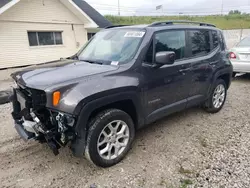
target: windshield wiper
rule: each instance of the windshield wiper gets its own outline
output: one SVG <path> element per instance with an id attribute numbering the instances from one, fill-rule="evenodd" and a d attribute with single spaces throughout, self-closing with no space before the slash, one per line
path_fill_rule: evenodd
<path id="1" fill-rule="evenodd" d="M 66 59 L 79 60 L 79 58 L 77 54 L 74 55 L 66 58 Z"/>
<path id="2" fill-rule="evenodd" d="M 102 65 L 103 63 L 91 60 L 79 59 L 81 61 L 87 62 L 93 64 L 98 64 Z"/>

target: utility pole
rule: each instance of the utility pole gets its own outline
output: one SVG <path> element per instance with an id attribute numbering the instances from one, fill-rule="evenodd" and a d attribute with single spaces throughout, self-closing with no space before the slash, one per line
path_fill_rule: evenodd
<path id="1" fill-rule="evenodd" d="M 120 0 L 118 0 L 118 16 L 120 16 Z"/>
<path id="2" fill-rule="evenodd" d="M 224 2 L 224 0 L 222 0 L 221 9 L 221 15 L 223 15 Z"/>

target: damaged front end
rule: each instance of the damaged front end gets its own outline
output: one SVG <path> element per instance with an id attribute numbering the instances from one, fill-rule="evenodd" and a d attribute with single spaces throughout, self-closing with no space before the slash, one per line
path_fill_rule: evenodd
<path id="1" fill-rule="evenodd" d="M 52 150 L 55 155 L 59 153 L 58 149 L 67 145 L 67 143 L 75 138 L 75 134 L 73 129 L 76 119 L 71 115 L 46 108 L 46 94 L 44 91 L 28 88 L 20 85 L 14 89 L 12 98 L 13 110 L 12 115 L 15 121 L 15 127 L 20 136 L 26 141 L 32 139 L 36 140 L 42 143 L 47 142 L 49 146 Z"/>

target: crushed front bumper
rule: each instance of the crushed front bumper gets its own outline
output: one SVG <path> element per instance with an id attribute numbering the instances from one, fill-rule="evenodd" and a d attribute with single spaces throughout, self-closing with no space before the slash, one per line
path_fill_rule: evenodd
<path id="1" fill-rule="evenodd" d="M 63 123 L 56 119 L 59 115 L 62 116 L 60 113 L 55 113 L 55 115 L 50 115 L 45 118 L 46 121 L 40 119 L 40 114 L 38 117 L 36 111 L 32 105 L 32 100 L 18 89 L 13 89 L 13 95 L 11 98 L 13 109 L 12 115 L 15 123 L 15 128 L 17 132 L 23 140 L 27 141 L 31 139 L 37 140 L 42 143 L 46 142 L 52 150 L 55 155 L 59 154 L 58 148 L 64 146 L 68 143 L 69 139 L 73 139 L 73 135 L 71 130 L 64 125 L 58 126 Z M 48 111 L 44 106 L 44 111 Z M 42 123 L 47 121 L 47 124 Z M 50 119 L 54 119 L 53 121 Z"/>
<path id="2" fill-rule="evenodd" d="M 17 121 L 15 124 L 15 128 L 17 132 L 24 141 L 27 141 L 33 138 L 34 138 L 34 133 L 33 133 L 26 131 L 21 123 L 17 123 Z"/>

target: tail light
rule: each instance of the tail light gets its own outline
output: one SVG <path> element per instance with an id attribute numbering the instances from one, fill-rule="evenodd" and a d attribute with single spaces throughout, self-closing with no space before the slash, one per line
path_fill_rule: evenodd
<path id="1" fill-rule="evenodd" d="M 229 54 L 229 58 L 232 59 L 236 59 L 236 54 L 234 52 L 230 52 Z"/>

